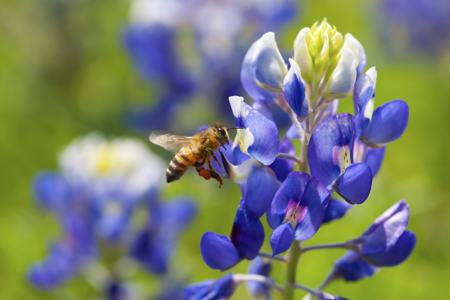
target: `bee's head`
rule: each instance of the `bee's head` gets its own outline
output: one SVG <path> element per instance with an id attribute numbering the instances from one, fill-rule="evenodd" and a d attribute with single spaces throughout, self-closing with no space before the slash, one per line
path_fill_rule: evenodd
<path id="1" fill-rule="evenodd" d="M 217 123 L 216 122 L 213 126 L 213 129 L 221 145 L 223 145 L 228 144 L 229 140 L 228 129 L 222 125 Z"/>

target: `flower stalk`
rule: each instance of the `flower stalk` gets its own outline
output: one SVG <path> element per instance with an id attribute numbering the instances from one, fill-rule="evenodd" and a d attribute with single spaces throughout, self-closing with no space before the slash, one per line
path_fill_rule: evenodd
<path id="1" fill-rule="evenodd" d="M 300 247 L 298 243 L 293 243 L 290 250 L 287 260 L 286 279 L 285 287 L 283 293 L 283 300 L 290 300 L 294 299 L 294 295 L 296 283 L 297 276 L 297 269 L 301 253 Z"/>

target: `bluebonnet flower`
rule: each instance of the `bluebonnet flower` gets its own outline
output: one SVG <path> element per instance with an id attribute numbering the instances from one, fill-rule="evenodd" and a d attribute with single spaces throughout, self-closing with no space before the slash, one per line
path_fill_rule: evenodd
<path id="1" fill-rule="evenodd" d="M 410 254 L 414 248 L 416 240 L 414 233 L 406 229 L 409 219 L 409 208 L 406 202 L 401 201 L 390 208 L 374 221 L 374 223 L 362 234 L 360 238 L 356 240 L 357 247 L 361 256 L 370 263 L 376 266 L 394 266 L 404 261 Z"/>
<path id="2" fill-rule="evenodd" d="M 76 140 L 63 151 L 60 158 L 60 173 L 42 172 L 35 178 L 34 191 L 39 204 L 44 208 L 52 212 L 59 218 L 62 229 L 62 237 L 51 245 L 48 257 L 43 261 L 32 266 L 29 273 L 29 279 L 37 288 L 52 288 L 79 274 L 97 260 L 113 259 L 107 263 L 113 265 L 122 259 L 130 258 L 141 264 L 147 271 L 161 275 L 166 273 L 169 261 L 179 235 L 192 220 L 197 210 L 191 200 L 184 198 L 176 199 L 167 203 L 160 200 L 158 195 L 164 172 L 164 164 L 139 141 L 127 138 L 109 140 L 98 134 L 91 134 Z M 120 299 L 125 287 L 124 282 L 114 281 L 118 274 L 111 275 L 104 281 L 110 283 L 102 289 L 110 299 Z M 149 210 L 149 221 L 140 229 L 136 228 L 135 219 L 137 209 L 147 206 Z M 99 248 L 99 244 L 108 246 Z M 122 249 L 117 252 L 110 249 Z"/>
<path id="3" fill-rule="evenodd" d="M 274 197 L 271 207 L 270 214 L 268 219 L 269 223 L 274 230 L 271 239 L 271 244 L 274 256 L 288 249 L 294 240 L 302 241 L 311 238 L 319 228 L 323 220 L 328 201 L 329 193 L 327 189 L 318 181 L 314 178 L 311 178 L 308 174 L 299 172 L 291 172 L 282 184 Z"/>
<path id="4" fill-rule="evenodd" d="M 239 93 L 241 89 L 239 80 L 236 76 L 248 45 L 253 39 L 269 29 L 276 30 L 293 18 L 296 14 L 298 5 L 294 0 L 268 1 L 240 1 L 232 0 L 222 1 L 194 0 L 190 1 L 134 0 L 131 7 L 130 25 L 125 30 L 124 41 L 134 65 L 144 79 L 156 81 L 160 89 L 157 93 L 159 98 L 153 106 L 133 111 L 130 118 L 131 125 L 142 130 L 157 127 L 161 128 L 170 126 L 169 122 L 179 109 L 181 104 L 195 97 L 201 97 L 209 100 L 216 99 L 215 106 L 222 110 L 226 108 L 228 96 Z M 184 42 L 191 37 L 192 45 Z M 176 47 L 182 42 L 185 48 Z"/>
<path id="5" fill-rule="evenodd" d="M 281 93 L 284 97 L 286 102 L 299 118 L 303 118 L 327 101 L 344 98 L 352 92 L 358 71 L 365 65 L 365 56 L 362 46 L 354 37 L 348 34 L 344 37 L 325 21 L 315 24 L 310 28 L 304 28 L 298 33 L 294 45 L 294 58 L 289 60 L 289 68 L 285 63 L 276 43 L 274 34 L 270 32 L 265 34 L 251 46 L 244 60 L 241 72 L 242 85 L 255 101 L 274 101 L 279 100 Z M 323 95 L 323 102 L 319 103 L 316 95 L 312 97 L 319 89 Z M 313 70 L 314 65 L 317 69 Z"/>
<path id="6" fill-rule="evenodd" d="M 424 54 L 433 57 L 444 54 L 449 47 L 450 39 L 450 3 L 445 0 L 428 1 L 424 0 L 384 0 L 380 2 L 380 20 L 382 35 L 385 40 L 384 45 L 389 48 L 387 50 L 396 55 L 414 52 L 415 53 Z"/>
<path id="7" fill-rule="evenodd" d="M 357 281 L 373 275 L 381 267 L 395 266 L 403 262 L 411 253 L 415 246 L 416 240 L 415 234 L 406 229 L 409 218 L 409 208 L 406 202 L 400 201 L 386 211 L 372 223 L 372 225 L 358 238 L 348 243 L 352 250 L 347 252 L 344 256 L 336 261 L 333 268 L 326 281 L 327 284 L 336 279 L 342 279 L 346 281 Z"/>
<path id="8" fill-rule="evenodd" d="M 167 272 L 171 256 L 179 236 L 186 226 L 190 224 L 196 213 L 196 207 L 189 199 L 183 198 L 179 198 L 166 203 L 154 202 L 150 203 L 149 208 L 149 221 L 144 227 L 137 232 L 130 245 L 130 253 L 132 257 L 142 264 L 149 271 L 156 274 L 163 274 Z"/>
<path id="9" fill-rule="evenodd" d="M 370 167 L 365 162 L 357 163 L 353 162 L 351 150 L 355 140 L 355 131 L 353 117 L 348 114 L 338 114 L 340 115 L 330 116 L 317 126 L 311 138 L 308 149 L 309 165 L 311 170 L 311 174 L 316 177 L 327 186 L 333 186 L 334 190 L 338 193 L 351 204 L 359 204 L 366 200 L 370 193 L 372 182 L 372 173 Z"/>
<path id="10" fill-rule="evenodd" d="M 374 109 L 376 74 L 375 67 L 364 73 L 367 59 L 362 45 L 350 34 L 343 35 L 325 21 L 299 31 L 294 44 L 294 56 L 286 61 L 279 50 L 273 32 L 266 33 L 251 46 L 244 59 L 241 71 L 241 80 L 245 89 L 254 101 L 253 105 L 247 104 L 242 97 L 234 96 L 228 98 L 236 121 L 237 132 L 233 145 L 221 156 L 231 178 L 240 185 L 242 198 L 229 236 L 206 231 L 201 240 L 200 247 L 203 259 L 210 268 L 225 271 L 245 259 L 256 259 L 249 274 L 233 274 L 234 282 L 249 281 L 252 294 L 269 297 L 272 289 L 283 292 L 283 299 L 294 299 L 293 289 L 302 289 L 317 299 L 346 299 L 322 291 L 331 280 L 341 278 L 349 281 L 371 276 L 377 268 L 399 264 L 409 256 L 415 245 L 415 235 L 406 228 L 410 216 L 406 202 L 401 201 L 382 215 L 359 237 L 343 243 L 311 246 L 304 246 L 303 242 L 315 235 L 322 224 L 342 218 L 354 204 L 362 204 L 369 197 L 373 179 L 380 169 L 387 144 L 399 138 L 405 130 L 408 122 L 409 108 L 404 100 L 393 100 Z M 296 265 L 300 256 L 309 251 L 329 248 L 343 248 L 351 251 L 337 262 L 329 278 L 317 290 L 296 283 Z M 278 286 L 269 276 L 270 268 L 262 262 L 261 257 L 288 264 L 285 287 Z M 270 111 L 276 105 L 289 117 L 291 125 L 283 137 Z M 272 231 L 270 241 L 272 254 L 261 252 L 266 233 L 260 218 L 265 214 Z M 337 113 L 339 102 L 353 95 L 354 113 Z M 207 299 L 216 281 L 209 281 L 199 286 L 199 299 Z M 232 294 L 213 292 L 212 297 L 219 294 L 226 299 Z M 289 254 L 285 256 L 278 255 L 288 250 Z M 228 286 L 235 287 L 228 278 Z"/>

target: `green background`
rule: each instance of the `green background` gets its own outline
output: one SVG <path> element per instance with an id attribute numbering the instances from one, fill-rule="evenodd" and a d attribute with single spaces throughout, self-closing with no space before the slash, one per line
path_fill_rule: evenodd
<path id="1" fill-rule="evenodd" d="M 0 299 L 96 299 L 94 290 L 82 280 L 76 279 L 51 292 L 41 292 L 29 285 L 25 279 L 27 268 L 45 255 L 48 242 L 58 236 L 58 226 L 53 216 L 45 213 L 36 206 L 30 190 L 33 175 L 41 169 L 56 170 L 58 152 L 74 138 L 92 131 L 103 132 L 109 136 L 132 135 L 145 141 L 146 136 L 127 131 L 124 125 L 123 112 L 128 105 L 146 101 L 152 90 L 132 69 L 120 38 L 127 23 L 129 2 L 124 0 L 92 1 L 29 1 L 2 0 L 0 6 L 0 284 Z M 351 32 L 365 47 L 368 57 L 368 66 L 376 65 L 378 71 L 377 104 L 396 98 L 404 98 L 410 105 L 410 121 L 408 129 L 401 139 L 389 145 L 385 161 L 369 199 L 364 205 L 354 208 L 345 219 L 328 226 L 323 226 L 317 235 L 306 244 L 311 245 L 322 242 L 337 242 L 354 237 L 364 230 L 374 218 L 399 199 L 406 198 L 411 208 L 410 228 L 417 234 L 418 244 L 410 259 L 398 267 L 382 269 L 376 276 L 354 284 L 336 283 L 330 286 L 329 291 L 353 299 L 443 299 L 447 293 L 450 274 L 450 202 L 450 183 L 448 176 L 450 165 L 449 117 L 450 113 L 449 52 L 429 58 L 407 53 L 389 57 L 379 34 L 379 15 L 372 1 L 342 0 L 311 0 L 302 2 L 301 15 L 277 37 L 280 44 L 289 50 L 299 29 L 325 17 L 342 32 Z M 214 231 L 223 234 L 229 234 L 240 195 L 237 187 L 229 183 L 219 191 L 215 183 L 202 181 L 192 173 L 164 190 L 166 197 L 187 194 L 197 199 L 200 205 L 198 218 L 182 238 L 172 267 L 194 282 L 222 275 L 205 267 L 199 253 L 199 239 L 204 231 Z M 326 275 L 335 259 L 343 254 L 341 250 L 311 252 L 302 257 L 298 271 L 299 282 L 316 287 Z M 137 279 L 151 289 L 157 286 L 157 278 L 141 274 Z M 203 122 L 190 107 L 186 113 L 192 129 Z M 274 278 L 283 283 L 284 266 L 275 266 Z M 233 299 L 247 299 L 245 288 L 240 288 Z M 245 261 L 232 270 L 244 273 L 248 265 Z M 343 108 L 350 108 L 349 100 L 344 100 Z M 270 251 L 266 242 L 265 250 Z"/>

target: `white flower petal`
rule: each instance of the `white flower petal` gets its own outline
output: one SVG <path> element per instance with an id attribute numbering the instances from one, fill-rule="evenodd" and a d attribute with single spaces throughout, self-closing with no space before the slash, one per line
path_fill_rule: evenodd
<path id="1" fill-rule="evenodd" d="M 310 28 L 303 28 L 297 35 L 297 36 L 294 43 L 294 60 L 296 61 L 299 66 L 302 73 L 303 74 L 309 73 L 311 71 L 312 65 L 311 59 L 306 41 L 306 36 L 311 33 L 310 32 Z"/>
<path id="2" fill-rule="evenodd" d="M 343 98 L 352 92 L 355 83 L 356 77 L 356 60 L 353 53 L 347 48 L 343 48 L 341 53 L 341 57 L 338 64 L 336 68 L 333 72 L 330 82 L 329 93 L 332 98 Z"/>

